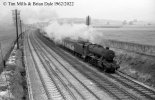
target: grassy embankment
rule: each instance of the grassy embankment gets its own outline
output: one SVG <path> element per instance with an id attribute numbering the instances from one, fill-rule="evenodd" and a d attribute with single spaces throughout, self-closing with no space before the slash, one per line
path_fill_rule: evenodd
<path id="1" fill-rule="evenodd" d="M 0 25 L 0 41 L 2 50 L 2 56 L 1 54 L 0 52 L 0 73 L 2 70 L 2 66 L 3 68 L 2 63 L 2 57 L 3 54 L 3 59 L 5 59 L 9 56 L 9 52 L 14 43 L 13 43 L 16 37 L 16 32 L 15 34 L 16 31 L 14 25 L 9 25 L 3 24 L 5 25 Z"/>
<path id="2" fill-rule="evenodd" d="M 154 31 L 155 33 L 155 28 L 139 28 L 141 29 L 132 28 L 126 29 L 108 29 L 102 30 L 103 34 L 103 37 L 100 43 L 101 44 L 104 46 L 108 46 L 116 52 L 117 58 L 117 59 L 120 63 L 121 68 L 119 70 L 127 74 L 144 83 L 151 86 L 155 87 L 155 61 L 155 43 L 153 38 L 155 37 Z"/>
<path id="3" fill-rule="evenodd" d="M 6 64 L 5 68 L 4 68 L 2 73 L 0 75 L 1 80 L 0 82 L 4 84 L 1 84 L 0 87 L 0 99 L 5 100 L 28 100 L 26 79 L 24 64 L 23 57 L 24 56 L 23 51 L 23 41 L 20 37 L 19 42 L 19 49 L 17 49 L 16 45 L 15 47 L 11 53 L 10 57 L 8 58 L 11 59 L 7 61 Z"/>

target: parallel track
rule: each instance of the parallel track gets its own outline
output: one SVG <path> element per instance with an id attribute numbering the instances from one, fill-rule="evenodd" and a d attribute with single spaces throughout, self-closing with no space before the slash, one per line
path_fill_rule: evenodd
<path id="1" fill-rule="evenodd" d="M 24 57 L 26 69 L 26 73 L 27 77 L 26 76 L 27 80 L 28 87 L 29 99 L 32 100 L 48 100 L 48 97 L 46 93 L 47 93 L 46 90 L 45 90 L 41 80 L 39 76 L 39 74 L 36 69 L 36 66 L 33 60 L 31 50 L 28 43 L 28 34 L 26 34 L 24 38 L 25 38 L 24 43 Z"/>
<path id="2" fill-rule="evenodd" d="M 35 48 L 35 50 L 41 62 L 44 65 L 44 67 L 46 70 L 49 76 L 53 81 L 54 82 L 58 90 L 58 88 L 62 95 L 64 95 L 63 97 L 64 97 L 65 99 L 77 100 L 76 97 L 73 95 L 73 93 L 69 90 L 69 88 L 67 88 L 65 82 L 57 74 L 54 69 L 53 70 L 48 60 L 45 59 L 47 59 L 45 56 L 42 52 L 41 48 L 36 45 L 35 41 L 32 40 L 31 38 L 31 42 L 33 42 L 33 46 Z M 65 97 L 66 95 L 65 94 L 66 91 L 65 92 L 61 92 L 61 89 L 63 89 L 62 86 L 60 90 L 60 85 L 58 85 L 56 81 L 60 81 L 59 84 L 60 84 L 60 82 L 61 82 L 62 85 L 65 87 L 65 89 L 67 89 L 69 92 L 70 93 L 71 97 Z M 59 80 L 56 79 L 58 78 Z M 35 42 L 35 45 L 34 45 Z M 63 94 L 64 93 L 64 94 Z"/>
<path id="3" fill-rule="evenodd" d="M 45 60 L 47 64 L 48 63 L 49 66 L 52 66 L 50 64 L 51 62 L 53 66 L 54 65 L 55 68 L 53 69 L 56 69 L 56 72 L 51 68 L 53 67 L 50 67 L 50 71 L 53 71 L 51 72 L 55 73 L 56 76 L 59 76 L 57 73 L 61 74 L 61 76 L 65 77 L 65 80 L 69 82 L 68 83 L 71 87 L 75 89 L 78 94 L 83 98 L 81 99 L 91 100 L 89 99 L 96 100 L 94 99 L 98 100 L 102 100 L 102 99 L 104 96 L 100 93 L 101 98 L 97 96 L 99 96 L 99 93 L 96 95 L 93 90 L 94 89 L 88 89 L 91 88 L 91 87 L 86 86 L 85 83 L 82 82 L 82 79 L 78 79 L 77 76 L 74 75 L 79 73 L 74 73 L 73 75 L 73 72 L 72 72 L 63 65 L 61 61 L 60 63 L 59 59 L 58 61 L 55 56 L 52 57 L 56 59 L 55 60 L 51 60 L 47 53 L 48 53 L 46 49 L 42 50 L 44 49 L 42 48 L 41 47 L 43 47 L 39 41 L 32 41 L 35 42 L 38 46 L 36 46 L 40 49 L 40 52 L 44 52 L 44 55 L 41 56 L 45 58 L 43 59 L 47 59 Z M 74 82 L 76 81 L 78 82 L 75 82 L 80 84 L 78 85 L 79 87 L 75 87 L 75 85 L 74 84 L 70 82 L 71 78 L 69 81 L 68 77 L 69 79 L 69 75 L 71 75 L 70 79 L 71 77 L 73 82 L 74 80 Z M 66 70 L 65 73 L 65 74 L 60 71 L 62 71 L 61 69 L 63 69 L 63 71 Z M 57 65 L 61 66 L 61 68 L 58 67 Z M 58 78 L 61 80 L 61 77 Z M 34 39 L 33 39 L 31 40 L 36 40 Z M 57 62 L 59 63 L 54 63 Z M 40 46 L 39 48 L 39 44 Z M 80 78 L 82 78 L 81 76 Z M 85 78 L 84 80 L 86 80 Z M 45 56 L 47 57 L 44 57 Z M 79 91 L 80 90 L 82 91 Z"/>
<path id="4" fill-rule="evenodd" d="M 119 87 L 113 83 L 109 81 L 109 80 L 104 77 L 100 75 L 96 72 L 87 67 L 82 63 L 78 60 L 76 59 L 72 59 L 74 58 L 70 56 L 72 55 L 68 55 L 62 51 L 62 50 L 55 46 L 54 45 L 52 42 L 46 39 L 45 38 L 38 35 L 38 36 L 46 45 L 47 46 L 50 48 L 64 59 L 70 64 L 78 70 L 89 79 L 96 83 L 98 86 L 99 87 L 104 90 L 110 95 L 114 98 L 118 100 L 126 99 L 127 100 L 129 99 L 134 100 L 141 99 L 129 93 L 123 89 Z M 57 61 L 59 61 L 58 58 L 55 57 L 53 54 L 54 53 L 48 52 L 54 57 L 56 58 L 54 59 L 57 59 Z M 41 45 L 45 48 L 46 48 L 45 45 Z"/>
<path id="5" fill-rule="evenodd" d="M 57 88 L 57 87 L 53 80 L 47 75 L 46 70 L 42 67 L 38 67 L 38 65 L 36 61 L 36 57 L 35 59 L 34 55 L 31 55 L 33 59 L 33 61 L 35 65 L 35 67 L 37 71 L 43 86 L 46 94 L 49 100 L 54 100 L 52 99 L 57 100 L 63 100 L 64 98 L 61 94 Z M 30 54 L 34 54 L 32 51 L 32 45 L 29 40 L 29 37 L 27 38 L 28 40 L 27 40 L 30 50 Z"/>
<path id="6" fill-rule="evenodd" d="M 119 72 L 118 72 L 115 74 L 110 75 L 108 76 L 114 79 L 119 82 L 121 83 L 119 84 L 121 84 L 128 88 L 128 89 L 132 89 L 132 91 L 134 91 L 139 95 L 144 98 L 151 100 L 155 100 L 155 91 L 152 90 L 145 87 L 144 86 L 137 83 L 127 77 L 123 76 L 125 75 Z"/>
<path id="7" fill-rule="evenodd" d="M 49 60 L 46 60 L 47 59 L 43 53 L 40 53 L 40 56 L 39 53 L 37 52 L 38 57 L 41 59 L 41 61 L 44 64 L 44 66 L 50 75 L 50 76 L 54 76 L 55 77 L 56 76 L 61 82 L 63 85 L 67 89 L 67 91 L 69 91 L 70 95 L 72 95 L 72 98 L 73 100 L 77 100 L 77 99 L 68 87 L 63 80 L 63 79 L 60 78 L 60 76 L 55 71 L 54 69 L 53 70 L 50 64 Z M 37 46 L 39 44 L 35 45 L 36 51 L 38 51 L 39 50 L 39 52 L 44 52 L 41 50 L 42 49 Z M 84 97 L 82 96 L 83 95 L 78 92 L 78 90 L 67 80 L 69 82 L 69 84 L 71 84 L 72 87 L 78 92 L 78 94 L 80 94 L 81 96 L 84 99 Z M 33 43 L 36 41 L 33 41 Z M 62 74 L 59 70 L 56 70 L 59 71 Z M 44 63 L 43 61 L 45 61 Z M 56 66 L 54 66 L 55 68 Z M 33 40 L 33 39 L 30 39 Z M 64 75 L 61 75 L 64 76 Z M 39 49 L 37 50 L 37 49 Z M 43 60 L 43 59 L 45 59 Z M 47 63 L 45 64 L 45 63 Z M 66 79 L 68 79 L 66 78 Z M 36 44 L 36 43 L 35 43 Z M 37 47 L 36 47 L 37 46 Z M 67 100 L 67 99 L 66 100 Z"/>
<path id="8" fill-rule="evenodd" d="M 82 100 L 94 99 L 98 100 L 102 100 L 101 95 L 102 95 L 101 91 L 93 91 L 93 88 L 85 83 L 86 82 L 82 81 L 87 79 L 77 77 L 76 74 L 80 76 L 80 74 L 75 71 L 74 70 L 74 69 L 78 70 L 81 74 L 94 83 L 103 91 L 103 90 L 106 92 L 115 99 L 118 100 L 155 100 L 155 91 L 151 90 L 144 86 L 139 84 L 131 79 L 118 72 L 115 74 L 111 74 L 101 73 L 98 71 L 94 70 L 91 65 L 87 64 L 73 56 L 56 46 L 55 45 L 51 40 L 47 40 L 46 38 L 38 34 L 31 34 L 31 35 L 27 40 L 30 50 L 33 61 L 35 65 L 35 67 L 38 73 L 48 99 L 54 99 L 77 100 L 81 99 Z M 36 62 L 36 57 L 34 56 L 34 52 L 32 52 L 32 46 L 35 51 L 35 56 L 36 54 L 38 58 L 43 67 L 44 68 L 39 68 L 38 66 L 38 62 Z M 74 85 L 72 80 L 76 81 L 76 82 L 81 85 Z M 80 90 L 84 91 L 88 91 L 86 92 L 80 92 L 78 88 L 79 87 L 83 88 Z M 75 68 L 71 68 L 70 66 L 74 67 Z M 118 83 L 119 84 L 114 84 L 116 83 L 114 82 Z M 133 93 L 131 93 L 132 90 Z M 42 73 L 47 73 L 45 74 Z M 89 94 L 88 96 L 86 95 Z"/>

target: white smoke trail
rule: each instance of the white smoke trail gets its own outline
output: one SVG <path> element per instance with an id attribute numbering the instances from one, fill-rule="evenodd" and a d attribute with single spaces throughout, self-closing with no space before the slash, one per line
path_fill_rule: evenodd
<path id="1" fill-rule="evenodd" d="M 89 40 L 89 41 L 94 43 L 98 43 L 98 40 L 100 40 L 96 38 L 100 37 L 101 34 L 97 34 L 92 27 L 89 27 L 84 24 L 60 24 L 56 21 L 52 22 L 51 21 L 50 25 L 44 28 L 45 31 L 50 38 L 53 38 L 57 41 L 59 41 L 63 39 L 64 38 L 68 37 L 72 39 L 76 40 L 80 38 L 87 40 Z"/>

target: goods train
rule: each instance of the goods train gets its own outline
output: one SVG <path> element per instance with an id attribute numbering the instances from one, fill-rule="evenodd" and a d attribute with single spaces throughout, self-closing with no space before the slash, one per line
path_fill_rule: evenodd
<path id="1" fill-rule="evenodd" d="M 107 72 L 115 72 L 119 67 L 119 66 L 115 60 L 114 59 L 115 55 L 114 51 L 110 50 L 109 47 L 104 48 L 103 46 L 96 44 L 92 44 L 91 42 L 80 40 L 73 40 L 69 38 L 66 38 L 64 39 L 60 42 L 58 43 L 62 46 L 61 47 L 65 48 L 71 52 L 75 55 L 76 55 L 82 58 L 86 61 L 89 62 L 94 65 L 103 69 Z"/>
<path id="2" fill-rule="evenodd" d="M 85 61 L 90 63 L 102 69 L 106 72 L 110 72 L 114 73 L 119 67 L 120 69 L 120 67 L 114 59 L 115 57 L 115 52 L 109 49 L 109 47 L 104 48 L 103 46 L 96 44 L 94 44 L 90 42 L 82 40 L 75 40 L 68 38 L 65 38 L 55 44 L 57 44 L 62 47 L 69 51 L 75 55 L 79 57 L 84 59 Z M 48 36 L 47 37 L 45 33 L 44 36 L 49 40 L 51 40 Z M 54 38 L 51 39 L 54 40 Z"/>

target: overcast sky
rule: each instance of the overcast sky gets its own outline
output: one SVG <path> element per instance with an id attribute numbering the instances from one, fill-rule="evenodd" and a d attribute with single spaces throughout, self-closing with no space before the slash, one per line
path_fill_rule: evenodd
<path id="1" fill-rule="evenodd" d="M 93 18 L 107 19 L 118 20 L 131 20 L 135 19 L 152 22 L 152 21 L 155 22 L 155 0 L 0 0 L 0 21 L 5 21 L 2 19 L 11 19 L 11 10 L 15 9 L 16 8 L 20 9 L 22 15 L 25 19 L 29 19 L 33 20 L 33 19 L 37 20 L 38 18 L 41 19 L 50 18 L 54 16 L 65 17 L 77 17 L 84 18 L 88 15 L 89 15 Z M 46 7 L 39 7 L 33 6 L 29 7 L 25 6 L 26 7 L 20 6 L 22 7 L 10 6 L 4 6 L 3 3 L 6 2 L 14 2 L 17 1 L 25 1 L 25 2 L 29 1 L 34 2 L 32 1 L 41 2 L 47 1 L 48 2 L 58 1 L 62 2 L 66 1 L 70 2 L 74 2 L 74 6 L 60 7 L 52 7 L 54 6 Z"/>

